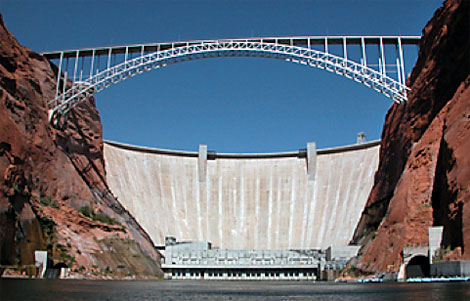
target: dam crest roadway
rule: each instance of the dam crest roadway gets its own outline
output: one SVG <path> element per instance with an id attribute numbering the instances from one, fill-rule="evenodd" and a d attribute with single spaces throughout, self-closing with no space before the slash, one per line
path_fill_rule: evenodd
<path id="1" fill-rule="evenodd" d="M 304 36 L 300 37 L 271 37 L 236 39 L 204 40 L 102 47 L 48 52 L 41 53 L 58 66 L 56 92 L 55 98 L 48 101 L 49 121 L 56 127 L 74 107 L 95 94 L 117 83 L 142 73 L 177 63 L 207 58 L 230 57 L 256 57 L 277 59 L 325 70 L 345 77 L 360 83 L 382 94 L 398 103 L 404 103 L 407 99 L 407 93 L 404 56 L 404 45 L 418 45 L 420 36 Z M 394 46 L 392 59 L 384 52 L 388 45 Z M 360 55 L 352 55 L 351 47 L 360 47 Z M 332 48 L 336 45 L 342 49 L 341 53 L 333 52 Z"/>

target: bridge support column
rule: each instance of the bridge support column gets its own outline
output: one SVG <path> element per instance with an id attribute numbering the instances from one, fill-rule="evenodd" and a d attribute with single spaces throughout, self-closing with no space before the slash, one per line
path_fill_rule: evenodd
<path id="1" fill-rule="evenodd" d="M 207 168 L 207 145 L 199 145 L 198 158 L 198 177 L 200 182 L 205 182 L 206 178 Z"/>
<path id="2" fill-rule="evenodd" d="M 399 37 L 398 36 L 398 41 L 399 59 L 400 63 L 401 75 L 402 83 L 405 84 L 406 82 L 404 67 L 403 46 L 402 48 L 401 38 Z"/>
<path id="3" fill-rule="evenodd" d="M 62 66 L 63 57 L 64 53 L 62 52 L 61 52 L 60 57 L 58 69 L 57 78 L 56 93 L 55 97 L 57 98 L 59 94 L 59 88 L 61 76 Z M 54 103 L 54 106 L 58 105 L 56 104 L 58 103 Z"/>
<path id="4" fill-rule="evenodd" d="M 317 153 L 316 148 L 316 143 L 314 142 L 310 142 L 308 143 L 307 144 L 307 171 L 308 181 L 314 181 L 315 177 L 316 169 Z"/>

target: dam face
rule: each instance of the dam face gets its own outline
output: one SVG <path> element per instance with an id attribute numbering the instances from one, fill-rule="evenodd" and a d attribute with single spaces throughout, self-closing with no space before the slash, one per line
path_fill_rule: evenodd
<path id="1" fill-rule="evenodd" d="M 136 219 L 151 237 L 155 245 L 164 245 L 166 236 L 173 236 L 180 240 L 211 241 L 213 246 L 223 249 L 316 249 L 347 245 L 351 239 L 373 184 L 373 178 L 378 166 L 379 144 L 375 142 L 349 147 L 316 151 L 315 161 L 294 156 L 286 156 L 250 158 L 219 156 L 214 160 L 201 160 L 201 152 L 192 154 L 160 151 L 105 142 L 104 149 L 108 185 L 121 203 Z"/>

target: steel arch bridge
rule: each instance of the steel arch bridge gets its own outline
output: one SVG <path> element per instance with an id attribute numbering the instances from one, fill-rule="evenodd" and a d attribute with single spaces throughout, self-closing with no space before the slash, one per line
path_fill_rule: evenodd
<path id="1" fill-rule="evenodd" d="M 258 57 L 278 59 L 326 70 L 349 78 L 383 94 L 399 104 L 407 101 L 407 89 L 405 82 L 404 45 L 418 45 L 420 36 L 305 36 L 301 37 L 276 37 L 241 39 L 205 40 L 91 48 L 41 53 L 47 58 L 58 64 L 56 97 L 48 102 L 50 123 L 57 126 L 61 118 L 66 118 L 68 113 L 76 106 L 91 96 L 114 84 L 147 71 L 186 61 L 216 57 Z M 390 55 L 386 56 L 385 49 L 387 45 L 395 46 L 392 63 L 385 62 L 390 60 Z M 353 45 L 359 46 L 361 55 L 354 57 L 347 54 Z M 334 45 L 341 48 L 341 54 L 329 51 Z M 376 49 L 373 55 L 369 54 L 375 45 Z"/>

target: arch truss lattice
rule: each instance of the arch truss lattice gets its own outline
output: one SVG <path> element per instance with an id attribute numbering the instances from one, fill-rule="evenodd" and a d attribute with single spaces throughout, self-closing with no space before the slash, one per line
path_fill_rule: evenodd
<path id="1" fill-rule="evenodd" d="M 213 40 L 164 43 L 94 48 L 43 53 L 43 55 L 52 61 L 58 61 L 56 97 L 48 102 L 50 122 L 55 124 L 76 106 L 89 97 L 112 85 L 144 72 L 181 62 L 214 57 L 260 57 L 278 59 L 326 70 L 347 77 L 383 94 L 399 104 L 407 101 L 407 93 L 403 45 L 417 45 L 421 37 L 413 36 L 350 36 L 309 37 L 289 37 Z M 385 49 L 394 47 L 394 59 L 386 56 Z M 371 55 L 370 53 L 374 48 L 376 45 L 376 51 Z M 356 44 L 357 49 L 351 49 Z M 335 46 L 337 52 L 332 51 Z M 385 62 L 392 60 L 391 64 Z M 355 50 L 356 55 L 351 54 Z"/>

